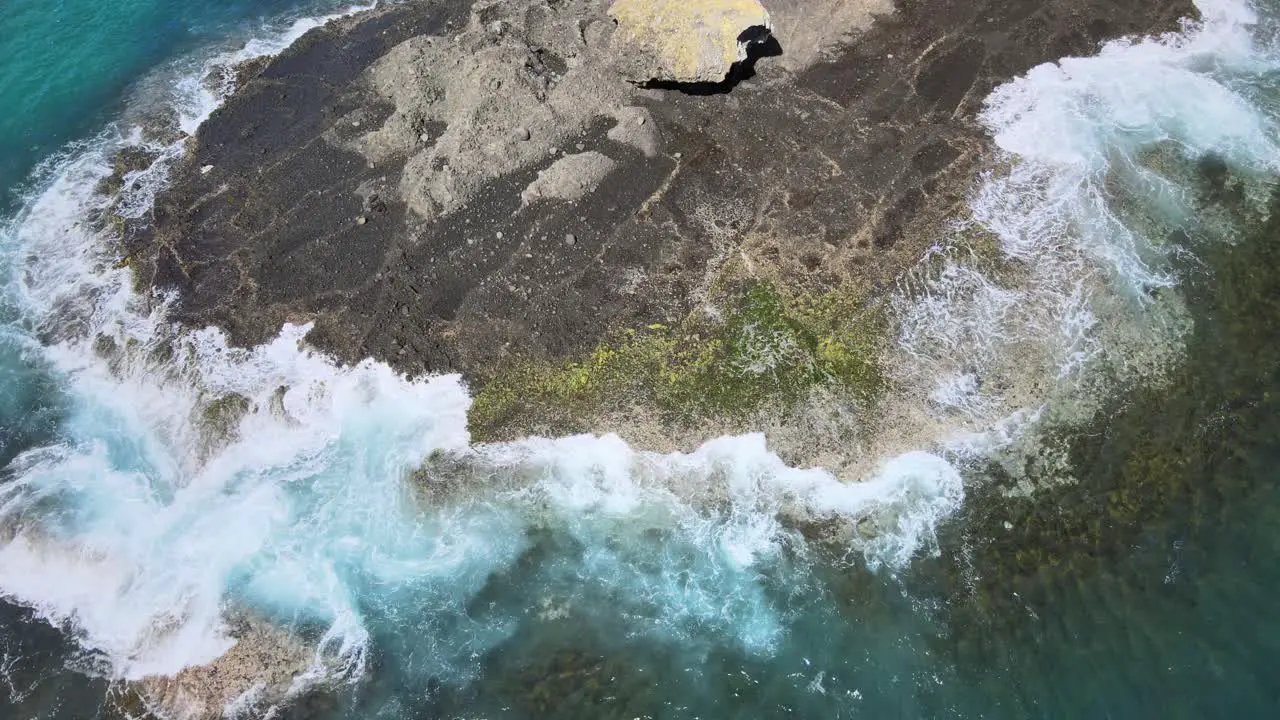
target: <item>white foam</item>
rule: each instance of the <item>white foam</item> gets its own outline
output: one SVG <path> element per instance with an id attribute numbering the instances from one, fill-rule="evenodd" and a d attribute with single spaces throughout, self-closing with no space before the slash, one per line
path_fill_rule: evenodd
<path id="1" fill-rule="evenodd" d="M 956 510 L 963 499 L 963 484 L 957 470 L 940 457 L 917 451 L 888 460 L 874 476 L 861 483 L 844 483 L 822 469 L 792 469 L 768 449 L 763 435 L 752 434 L 712 439 L 692 453 L 663 455 L 637 451 L 615 436 L 578 436 L 553 440 L 540 438 L 477 449 L 493 465 L 521 468 L 521 475 L 532 474 L 536 481 L 521 493 L 537 493 L 548 505 L 571 519 L 598 515 L 632 518 L 642 516 L 658 522 L 695 525 L 685 514 L 697 514 L 700 520 L 713 519 L 713 523 L 701 525 L 702 543 L 718 549 L 729 567 L 743 569 L 779 553 L 794 536 L 782 520 L 788 516 L 814 522 L 834 519 L 877 523 L 883 531 L 870 543 L 855 539 L 870 565 L 902 565 L 918 552 L 938 550 L 932 533 L 937 522 Z M 727 499 L 728 507 L 710 515 L 699 503 L 721 503 Z"/>
<path id="2" fill-rule="evenodd" d="M 1035 423 L 1001 421 L 1042 415 L 1042 404 L 1054 395 L 1071 394 L 1094 370 L 1126 363 L 1117 355 L 1177 345 L 1180 324 L 1154 322 L 1151 306 L 1155 290 L 1173 287 L 1168 242 L 1131 223 L 1107 183 L 1123 184 L 1171 222 L 1195 215 L 1185 190 L 1141 161 L 1141 154 L 1157 147 L 1178 147 L 1189 161 L 1214 152 L 1241 173 L 1271 174 L 1280 169 L 1280 146 L 1274 120 L 1258 108 L 1254 91 L 1260 79 L 1280 64 L 1275 48 L 1255 41 L 1257 16 L 1242 0 L 1201 0 L 1202 20 L 1162 37 L 1109 41 L 1096 56 L 1048 62 L 993 90 L 980 117 L 996 142 L 1002 171 L 985 174 L 970 202 L 974 225 L 958 227 L 956 235 L 931 255 L 898 295 L 903 380 L 930 398 L 940 413 L 964 419 L 960 427 L 972 433 L 994 432 L 992 442 L 977 442 L 968 433 L 955 447 L 989 447 L 1012 427 L 1029 428 Z M 973 230 L 992 235 L 1011 271 L 985 276 L 962 251 Z M 1127 336 L 1124 348 L 1114 345 L 1116 335 Z"/>
<path id="3" fill-rule="evenodd" d="M 380 539 L 371 529 L 405 511 L 398 481 L 431 450 L 465 447 L 466 394 L 454 377 L 412 384 L 373 362 L 342 370 L 297 346 L 303 328 L 288 328 L 276 342 L 249 352 L 227 350 L 213 333 L 195 333 L 178 357 L 201 358 L 194 378 L 178 372 L 166 381 L 137 366 L 121 379 L 89 361 L 68 377 L 78 401 L 67 426 L 74 436 L 63 446 L 25 453 L 15 464 L 19 479 L 5 487 L 3 517 L 40 531 L 33 539 L 23 532 L 0 552 L 0 584 L 7 594 L 29 601 L 53 620 L 75 622 L 89 646 L 107 653 L 125 677 L 139 677 L 212 660 L 228 647 L 220 618 L 234 578 L 248 564 L 262 564 L 264 551 L 273 558 L 261 572 L 265 589 L 253 585 L 251 592 L 284 591 L 287 601 L 350 624 L 351 601 L 329 573 L 330 553 L 345 540 L 329 523 L 344 523 L 368 542 Z M 205 462 L 192 418 L 201 412 L 201 391 L 242 392 L 254 406 L 240 425 L 240 438 Z M 355 651 L 340 641 L 338 656 Z M 289 387 L 277 403 L 274 387 Z"/>
<path id="4" fill-rule="evenodd" d="M 219 53 L 203 61 L 198 72 L 187 72 L 178 80 L 175 105 L 179 113 L 179 129 L 188 134 L 194 134 L 200 125 L 224 100 L 233 89 L 234 76 L 232 71 L 236 65 L 252 59 L 279 54 L 308 32 L 331 21 L 376 7 L 378 2 L 364 4 L 353 4 L 327 15 L 297 18 L 284 27 L 273 27 L 251 38 L 238 48 Z M 217 78 L 219 82 L 205 82 L 210 78 Z"/>

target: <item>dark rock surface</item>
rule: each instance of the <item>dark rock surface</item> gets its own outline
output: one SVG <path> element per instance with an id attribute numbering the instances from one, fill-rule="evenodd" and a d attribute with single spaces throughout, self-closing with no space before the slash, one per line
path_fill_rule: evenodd
<path id="1" fill-rule="evenodd" d="M 428 220 L 412 212 L 396 190 L 407 160 L 393 155 L 374 162 L 340 143 L 383 124 L 397 108 L 368 84 L 364 72 L 397 44 L 420 34 L 448 36 L 466 26 L 472 9 L 461 0 L 393 6 L 317 29 L 260 69 L 199 129 L 191 156 L 175 171 L 173 186 L 158 199 L 150 231 L 133 236 L 128 249 L 147 283 L 180 289 L 179 319 L 194 325 L 218 324 L 240 345 L 273 338 L 284 321 L 316 321 L 309 341 L 348 362 L 372 356 L 409 373 L 459 371 L 483 377 L 485 368 L 513 353 L 561 358 L 591 347 L 608 328 L 666 321 L 697 303 L 715 263 L 734 252 L 791 282 L 820 289 L 851 280 L 882 287 L 915 261 L 935 236 L 938 221 L 958 211 L 989 145 L 974 118 L 990 88 L 1044 61 L 1093 52 L 1105 38 L 1172 29 L 1195 9 L 1187 0 L 902 0 L 840 54 L 796 72 L 765 57 L 727 94 L 627 89 L 661 137 L 661 152 L 650 154 L 617 139 L 617 117 L 595 116 L 561 153 L 600 152 L 620 165 L 580 201 L 521 202 L 521 193 L 558 155 L 488 180 L 458 209 Z M 526 71 L 555 79 L 562 60 L 531 41 L 531 54 L 547 61 Z M 482 19 L 486 28 L 509 16 L 528 3 L 506 3 Z M 531 13 L 502 32 L 534 34 Z M 446 129 L 429 123 L 419 128 L 427 141 Z M 547 2 L 549 18 L 562 3 Z"/>

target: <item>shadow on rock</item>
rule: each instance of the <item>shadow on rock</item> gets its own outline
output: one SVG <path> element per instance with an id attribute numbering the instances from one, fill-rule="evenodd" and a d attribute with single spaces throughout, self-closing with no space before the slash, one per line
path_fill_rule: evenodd
<path id="1" fill-rule="evenodd" d="M 705 96 L 726 94 L 733 90 L 738 84 L 755 76 L 755 65 L 760 58 L 777 57 L 783 54 L 782 46 L 774 36 L 765 28 L 759 26 L 749 28 L 738 37 L 738 42 L 748 42 L 747 59 L 734 63 L 725 79 L 719 82 L 652 81 L 640 83 L 641 87 L 648 89 L 671 90 L 694 96 Z"/>

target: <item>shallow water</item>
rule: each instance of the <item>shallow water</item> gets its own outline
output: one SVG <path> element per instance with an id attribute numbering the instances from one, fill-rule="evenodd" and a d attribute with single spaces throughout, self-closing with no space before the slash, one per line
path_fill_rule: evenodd
<path id="1" fill-rule="evenodd" d="M 994 92 L 983 118 L 1004 153 L 1004 170 L 976 183 L 973 216 L 1020 271 L 986 277 L 940 242 L 937 262 L 904 289 L 899 307 L 903 350 L 956 432 L 884 463 L 868 484 L 844 486 L 822 471 L 788 469 L 754 436 L 717 439 L 690 455 L 654 455 L 591 436 L 470 448 L 464 427 L 468 398 L 457 377 L 410 381 L 373 362 L 343 369 L 297 347 L 304 328 L 286 327 L 277 342 L 248 351 L 227 350 L 217 332 L 182 333 L 164 322 L 164 301 L 142 302 L 86 221 L 111 150 L 130 133 L 127 119 L 167 97 L 190 126 L 212 107 L 192 72 L 235 45 L 217 37 L 287 36 L 279 4 L 147 9 L 115 16 L 164 36 L 170 16 L 199 17 L 203 35 L 165 40 L 83 74 L 49 70 L 50 82 L 94 87 L 75 113 L 57 91 L 9 121 L 34 138 L 30 159 L 65 149 L 33 174 L 21 160 L 10 175 L 29 178 L 0 240 L 7 282 L 0 296 L 0 463 L 0 595 L 0 715 L 16 717 L 114 717 L 131 704 L 120 681 L 210 661 L 233 643 L 227 614 L 247 611 L 306 640 L 312 672 L 323 680 L 278 710 L 286 717 L 454 717 L 1273 717 L 1280 703 L 1270 669 L 1280 655 L 1274 552 L 1280 544 L 1273 403 L 1280 402 L 1278 265 L 1280 62 L 1270 10 L 1216 0 L 1203 4 L 1207 25 L 1159 42 L 1110 44 L 1099 57 L 1039 68 Z M 872 528 L 835 543 L 818 542 L 795 517 L 817 524 L 854 520 Z M 3 23 L 33 40 L 57 34 L 25 13 Z M 162 165 L 129 183 L 138 208 L 163 178 Z M 262 717 L 267 708 L 245 701 L 243 716 Z"/>

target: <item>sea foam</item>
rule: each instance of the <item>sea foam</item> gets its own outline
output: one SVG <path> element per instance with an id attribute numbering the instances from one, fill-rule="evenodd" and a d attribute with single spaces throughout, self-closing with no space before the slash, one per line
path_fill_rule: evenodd
<path id="1" fill-rule="evenodd" d="M 1176 288 L 1173 258 L 1194 249 L 1168 239 L 1172 229 L 1193 224 L 1200 211 L 1186 178 L 1161 165 L 1154 154 L 1164 152 L 1191 166 L 1206 156 L 1218 158 L 1237 173 L 1265 178 L 1280 169 L 1276 125 L 1253 101 L 1260 79 L 1276 67 L 1276 49 L 1264 41 L 1273 34 L 1247 3 L 1237 0 L 1198 1 L 1202 19 L 1164 36 L 1108 41 L 1096 56 L 1048 62 L 993 90 L 979 117 L 995 141 L 994 169 L 985 172 L 970 200 L 971 216 L 905 279 L 896 301 L 900 323 L 900 381 L 921 389 L 936 412 L 960 430 L 953 448 L 986 453 L 1012 444 L 1026 431 L 1048 421 L 1072 423 L 1087 420 L 1101 399 L 1128 385 L 1154 382 L 1177 361 L 1190 321 Z M 973 259 L 974 234 L 996 247 L 996 273 Z M 1033 441 L 1022 452 L 1040 452 Z"/>

